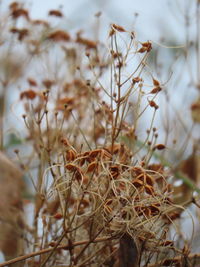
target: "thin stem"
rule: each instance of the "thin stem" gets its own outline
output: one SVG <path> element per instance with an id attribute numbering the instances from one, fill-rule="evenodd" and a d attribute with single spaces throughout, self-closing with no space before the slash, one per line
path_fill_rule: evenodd
<path id="1" fill-rule="evenodd" d="M 175 263 L 177 264 L 183 262 L 184 262 L 184 255 L 180 255 L 182 256 L 178 256 L 173 258 L 169 258 L 158 262 L 153 264 L 148 264 L 147 267 L 151 267 L 168 266 L 173 266 L 171 265 Z M 185 256 L 186 258 L 187 259 L 191 261 L 191 260 L 195 260 L 200 259 L 200 253 L 192 253 L 190 254 Z M 167 265 L 164 264 L 166 263 Z M 186 266 L 185 264 L 184 266 Z"/>
<path id="2" fill-rule="evenodd" d="M 26 255 L 20 256 L 11 260 L 1 263 L 0 262 L 0 267 L 3 267 L 8 266 L 15 263 L 26 260 L 26 259 L 34 257 L 40 255 L 48 253 L 54 251 L 52 250 L 69 249 L 70 247 L 74 247 L 86 244 L 89 242 L 92 243 L 96 243 L 105 241 L 110 240 L 110 237 L 102 237 L 100 238 L 96 238 L 96 239 L 92 241 L 90 240 L 86 240 L 75 242 L 69 246 L 70 245 L 61 245 L 57 247 L 49 248 L 37 251 L 38 252 L 33 252 Z"/>

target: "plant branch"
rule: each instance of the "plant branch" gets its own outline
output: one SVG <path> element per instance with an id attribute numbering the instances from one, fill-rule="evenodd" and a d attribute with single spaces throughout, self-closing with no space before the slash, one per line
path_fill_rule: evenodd
<path id="1" fill-rule="evenodd" d="M 2 263 L 0 263 L 0 267 L 8 266 L 15 263 L 26 260 L 27 259 L 40 255 L 48 253 L 54 250 L 55 249 L 53 246 L 52 248 L 48 248 L 44 249 L 34 252 L 21 256 L 15 258 L 8 261 L 6 261 Z M 63 249 L 67 250 L 68 249 L 72 247 L 74 247 L 90 243 L 94 243 L 101 242 L 105 241 L 110 240 L 110 237 L 100 237 L 102 238 L 97 238 L 94 240 L 86 240 L 75 242 L 70 245 L 61 245 L 56 248 L 56 250 Z"/>
<path id="2" fill-rule="evenodd" d="M 156 263 L 146 265 L 148 266 L 146 267 L 152 267 L 167 266 L 171 266 L 172 264 L 176 264 L 180 263 L 185 260 L 185 259 L 184 255 L 180 255 L 182 256 L 173 257 L 175 258 L 170 258 L 160 261 Z M 194 261 L 198 259 L 200 259 L 200 253 L 192 253 L 186 256 L 186 260 L 194 260 Z"/>

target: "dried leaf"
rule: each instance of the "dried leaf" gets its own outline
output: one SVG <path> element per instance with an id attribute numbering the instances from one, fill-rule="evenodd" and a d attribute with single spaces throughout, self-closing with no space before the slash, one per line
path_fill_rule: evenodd
<path id="1" fill-rule="evenodd" d="M 23 253 L 23 245 L 21 237 L 23 236 L 23 229 L 24 227 L 22 215 L 22 202 L 21 193 L 24 187 L 22 179 L 22 173 L 4 154 L 0 152 L 0 174 L 1 172 L 0 181 L 0 249 L 4 254 L 5 258 L 8 259 L 15 257 L 21 253 Z"/>
<path id="2" fill-rule="evenodd" d="M 139 256 L 138 249 L 134 239 L 128 234 L 124 234 L 120 240 L 119 255 L 119 267 L 136 267 L 138 266 L 138 262 Z"/>

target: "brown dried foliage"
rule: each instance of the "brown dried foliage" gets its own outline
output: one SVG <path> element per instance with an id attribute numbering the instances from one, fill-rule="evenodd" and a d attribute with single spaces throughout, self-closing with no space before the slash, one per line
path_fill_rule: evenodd
<path id="1" fill-rule="evenodd" d="M 157 112 L 156 95 L 162 92 L 160 82 L 153 78 L 152 100 L 148 99 L 149 94 L 142 92 L 145 85 L 142 74 L 146 58 L 152 49 L 152 45 L 149 41 L 140 43 L 142 47 L 138 49 L 138 43 L 133 35 L 120 26 L 112 23 L 109 35 L 110 42 L 109 53 L 107 53 L 107 46 L 98 41 L 83 38 L 80 30 L 74 40 L 71 34 L 59 29 L 53 31 L 48 21 L 38 20 L 31 21 L 28 11 L 16 2 L 10 5 L 11 18 L 16 20 L 21 17 L 26 18 L 26 28 L 13 27 L 10 31 L 17 36 L 19 45 L 25 45 L 28 59 L 48 57 L 46 62 L 52 62 L 52 66 L 48 66 L 37 76 L 37 71 L 27 79 L 27 74 L 19 78 L 29 83 L 30 88 L 22 91 L 19 96 L 19 103 L 24 106 L 23 119 L 27 130 L 26 145 L 31 147 L 31 154 L 24 157 L 16 153 L 27 177 L 35 190 L 31 200 L 34 207 L 33 224 L 25 229 L 23 255 L 31 251 L 39 256 L 37 262 L 30 255 L 30 260 L 25 262 L 26 266 L 56 266 L 61 263 L 70 266 L 139 266 L 143 266 L 172 251 L 174 244 L 167 235 L 169 227 L 180 215 L 173 203 L 172 191 L 167 180 L 168 174 L 163 163 L 153 163 L 155 150 L 164 150 L 166 146 L 157 142 L 157 129 L 153 126 L 153 117 L 150 129 L 147 130 L 148 137 L 140 147 L 137 135 L 137 126 L 141 116 L 147 109 L 153 107 L 153 113 Z M 129 54 L 145 53 L 145 57 L 129 76 L 126 67 L 130 62 Z M 126 35 L 131 40 L 126 52 L 120 50 L 117 41 L 117 34 Z M 110 87 L 106 87 L 101 79 L 107 73 L 111 74 Z M 63 14 L 58 10 L 50 10 L 48 15 L 61 18 Z M 10 205 L 17 209 L 22 199 L 18 198 Z M 59 52 L 55 62 L 51 52 L 56 48 Z M 135 106 L 132 96 L 137 97 L 139 102 Z M 89 73 L 92 77 L 89 81 L 85 78 Z M 19 191 L 17 183 L 13 194 Z M 129 120 L 134 112 L 134 120 Z M 42 231 L 38 230 L 42 221 Z M 11 197 L 6 204 L 13 202 Z M 41 68 L 41 60 L 37 66 Z M 7 244 L 3 242 L 2 248 Z M 143 103 L 147 104 L 145 109 Z"/>
<path id="2" fill-rule="evenodd" d="M 51 40 L 55 42 L 63 41 L 65 42 L 70 40 L 70 36 L 67 32 L 59 30 L 58 30 L 56 31 L 55 31 L 49 34 L 47 38 L 47 39 Z"/>

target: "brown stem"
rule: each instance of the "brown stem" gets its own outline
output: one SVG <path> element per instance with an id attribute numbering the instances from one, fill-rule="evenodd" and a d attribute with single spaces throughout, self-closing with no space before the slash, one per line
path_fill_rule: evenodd
<path id="1" fill-rule="evenodd" d="M 200 259 L 200 253 L 192 253 L 188 255 L 187 254 L 185 258 L 184 255 L 179 256 L 172 258 L 170 258 L 157 262 L 158 263 L 148 264 L 147 267 L 152 267 L 167 266 L 171 266 L 171 264 L 178 263 L 182 263 L 180 262 L 184 260 L 184 259 L 188 260 L 192 260 L 193 258 L 193 260 Z"/>
<path id="2" fill-rule="evenodd" d="M 52 248 L 48 248 L 40 250 L 39 251 L 30 253 L 26 255 L 20 256 L 11 260 L 1 263 L 0 262 L 0 267 L 8 266 L 9 265 L 22 261 L 26 260 L 26 259 L 34 257 L 40 255 L 48 253 L 55 249 L 53 246 Z M 70 246 L 68 245 L 61 245 L 56 248 L 56 250 L 63 249 L 69 249 L 69 247 L 74 247 L 77 246 L 87 244 L 90 242 L 93 243 L 101 242 L 105 241 L 110 240 L 110 237 L 100 237 L 102 238 L 97 238 L 94 240 L 93 241 L 89 240 L 85 240 L 72 243 Z"/>

